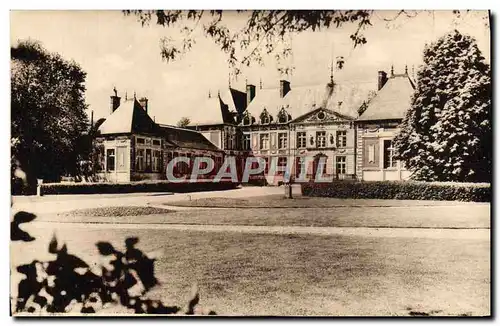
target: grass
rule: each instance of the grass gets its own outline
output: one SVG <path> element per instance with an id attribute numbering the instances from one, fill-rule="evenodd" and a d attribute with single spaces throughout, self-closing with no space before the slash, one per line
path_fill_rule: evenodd
<path id="1" fill-rule="evenodd" d="M 349 227 L 395 227 L 446 228 L 490 228 L 490 206 L 485 204 L 466 204 L 468 205 L 415 207 L 343 207 L 321 208 L 265 208 L 229 209 L 199 209 L 193 210 L 167 211 L 152 215 L 124 216 L 102 217 L 104 209 L 90 210 L 81 210 L 57 215 L 39 216 L 37 220 L 52 221 L 101 223 L 154 223 L 177 224 L 207 224 L 230 225 L 281 226 Z M 161 212 L 154 208 L 143 208 L 149 213 Z M 85 212 L 92 213 L 85 216 Z"/>
<path id="2" fill-rule="evenodd" d="M 292 199 L 284 199 L 284 195 L 271 195 L 267 196 L 261 196 L 246 198 L 230 198 L 218 197 L 166 202 L 165 205 L 185 207 L 216 208 L 328 208 L 348 206 L 349 207 L 404 207 L 409 206 L 413 207 L 418 206 L 454 206 L 467 204 L 463 202 L 441 201 L 405 200 L 356 199 L 345 199 L 298 196 Z"/>
<path id="3" fill-rule="evenodd" d="M 164 255 L 158 260 L 156 269 L 163 286 L 155 290 L 151 295 L 173 303 L 185 302 L 192 283 L 198 282 L 201 293 L 200 303 L 222 315 L 392 315 L 486 315 L 490 313 L 490 242 L 467 239 L 378 238 L 352 236 L 264 235 L 233 233 L 185 232 L 158 230 L 91 230 L 75 226 L 74 231 L 59 234 L 60 239 L 67 241 L 70 252 L 78 254 L 90 262 L 97 258 L 95 244 L 99 240 L 108 240 L 118 247 L 123 247 L 123 240 L 130 235 L 140 237 L 139 248 L 149 251 L 163 249 Z M 48 243 L 52 234 L 51 229 L 33 226 L 30 230 L 38 241 L 11 247 L 13 265 L 40 256 L 47 248 L 40 243 Z"/>

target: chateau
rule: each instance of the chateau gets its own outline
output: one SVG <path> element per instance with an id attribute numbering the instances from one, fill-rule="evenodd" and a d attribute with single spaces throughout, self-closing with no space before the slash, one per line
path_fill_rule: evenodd
<path id="1" fill-rule="evenodd" d="M 111 96 L 110 115 L 99 128 L 100 135 L 96 140 L 100 154 L 97 158 L 100 168 L 98 172 L 102 179 L 113 182 L 152 179 L 165 179 L 165 166 L 175 157 L 184 156 L 192 161 L 196 157 L 211 157 L 216 163 L 216 171 L 227 155 L 235 157 L 240 168 L 249 156 L 262 158 L 266 162 L 265 173 L 267 184 L 278 184 L 282 182 L 286 165 L 290 164 L 292 175 L 298 177 L 301 171 L 307 171 L 307 177 L 313 177 L 320 171 L 325 176 L 338 179 L 379 180 L 406 180 L 410 174 L 399 161 L 393 159 L 392 140 L 398 130 L 398 126 L 408 109 L 414 89 L 414 83 L 408 75 L 407 68 L 403 74 L 397 74 L 391 69 L 390 75 L 383 71 L 378 71 L 376 90 L 368 89 L 354 83 L 337 83 L 331 75 L 329 82 L 324 85 L 293 86 L 288 80 L 280 80 L 276 88 L 263 88 L 247 83 L 245 92 L 229 87 L 215 95 L 209 95 L 199 108 L 193 108 L 188 127 L 182 128 L 155 123 L 147 113 L 148 100 L 144 98 L 121 99 L 116 93 Z M 177 176 L 190 173 L 190 166 L 179 164 L 174 172 Z M 204 112 L 198 116 L 197 111 Z"/>

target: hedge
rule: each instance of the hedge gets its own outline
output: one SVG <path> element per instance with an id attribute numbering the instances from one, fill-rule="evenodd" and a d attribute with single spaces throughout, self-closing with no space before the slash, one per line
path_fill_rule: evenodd
<path id="1" fill-rule="evenodd" d="M 331 183 L 305 183 L 301 184 L 302 193 L 304 196 L 319 197 L 351 198 L 358 199 L 389 199 L 412 200 L 431 200 L 454 201 L 485 202 L 491 202 L 491 189 L 490 184 L 482 183 L 421 182 L 409 181 L 335 181 Z"/>
<path id="2" fill-rule="evenodd" d="M 230 182 L 215 182 L 211 181 L 191 183 L 192 182 L 174 183 L 167 181 L 143 181 L 139 182 L 115 183 L 106 183 L 102 182 L 96 183 L 47 183 L 41 185 L 41 195 L 58 194 L 99 194 L 122 193 L 160 192 L 174 192 L 178 193 L 204 191 L 228 190 L 236 188 L 238 184 Z"/>

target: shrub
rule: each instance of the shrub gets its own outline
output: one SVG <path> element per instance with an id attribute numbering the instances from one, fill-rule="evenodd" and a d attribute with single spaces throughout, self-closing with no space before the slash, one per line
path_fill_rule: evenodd
<path id="1" fill-rule="evenodd" d="M 389 181 L 337 181 L 330 183 L 305 183 L 301 184 L 302 194 L 306 196 L 319 197 L 351 198 L 358 199 L 389 199 L 412 200 L 439 200 L 456 201 L 487 202 L 491 202 L 491 189 L 490 184 L 482 183 L 462 183 L 440 182 Z"/>
<path id="2" fill-rule="evenodd" d="M 192 183 L 188 182 L 180 183 L 174 183 L 167 181 L 145 181 L 141 182 L 113 183 L 49 183 L 41 185 L 41 194 L 93 194 L 116 193 L 129 193 L 152 192 L 185 192 L 208 191 L 233 189 L 237 187 L 237 184 L 230 182 L 202 182 Z"/>

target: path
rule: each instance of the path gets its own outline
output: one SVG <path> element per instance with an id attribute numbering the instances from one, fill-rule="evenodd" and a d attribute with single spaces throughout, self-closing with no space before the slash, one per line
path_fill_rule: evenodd
<path id="1" fill-rule="evenodd" d="M 489 241 L 490 233 L 490 229 L 471 229 L 435 228 L 380 228 L 358 227 L 313 227 L 291 226 L 260 226 L 238 225 L 208 225 L 186 224 L 153 224 L 131 223 L 90 223 L 70 222 L 66 223 L 62 222 L 33 222 L 31 227 L 42 228 L 47 228 L 60 230 L 65 228 L 68 229 L 80 228 L 93 229 L 129 229 L 195 231 L 210 232 L 230 232 L 285 235 L 298 234 L 331 236 L 332 235 L 357 236 L 380 237 L 430 238 L 441 239 L 477 239 Z"/>

